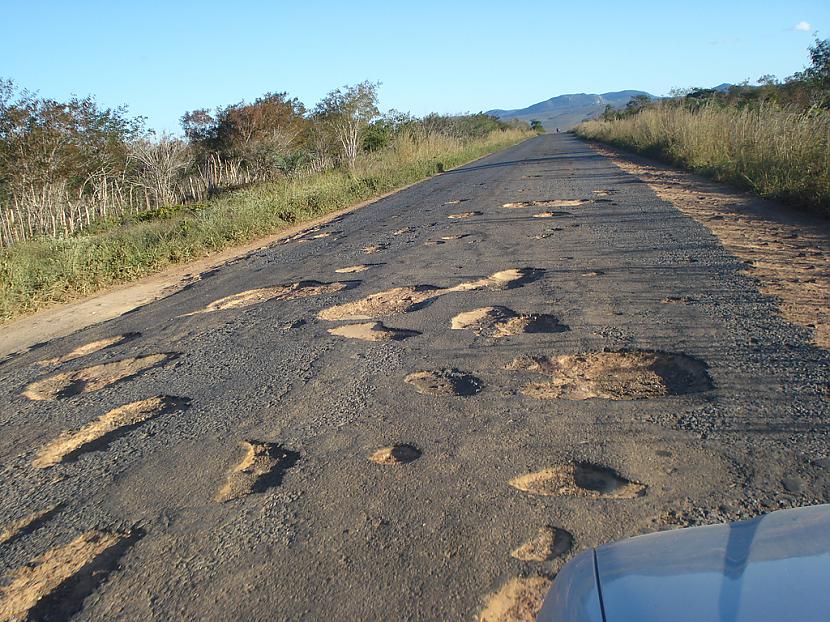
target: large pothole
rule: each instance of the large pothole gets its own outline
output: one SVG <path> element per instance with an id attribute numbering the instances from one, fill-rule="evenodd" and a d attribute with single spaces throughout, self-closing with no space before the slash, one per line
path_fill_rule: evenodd
<path id="1" fill-rule="evenodd" d="M 695 393 L 712 389 L 712 384 L 705 363 L 685 354 L 643 350 L 626 350 L 614 352 L 600 352 L 564 355 L 551 359 L 544 357 L 518 357 L 506 368 L 540 373 L 551 377 L 550 381 L 529 383 L 521 391 L 526 395 L 540 399 L 560 399 L 581 400 L 595 398 L 618 400 L 629 400 Z"/>
<path id="2" fill-rule="evenodd" d="M 543 577 L 511 578 L 496 592 L 487 597 L 483 608 L 479 616 L 479 622 L 533 622 L 541 609 L 544 598 L 551 584 L 551 580 Z"/>
<path id="3" fill-rule="evenodd" d="M 646 491 L 646 485 L 628 480 L 610 468 L 588 463 L 575 463 L 555 466 L 514 478 L 508 483 L 513 487 L 528 493 L 541 496 L 571 496 L 595 498 L 628 499 L 644 495 Z"/>
<path id="4" fill-rule="evenodd" d="M 412 445 L 406 444 L 396 444 L 391 446 L 379 449 L 372 453 L 369 458 L 374 463 L 385 465 L 401 465 L 406 464 L 415 460 L 421 456 L 421 451 Z"/>
<path id="5" fill-rule="evenodd" d="M 87 343 L 77 347 L 64 355 L 49 359 L 44 360 L 37 362 L 41 366 L 49 366 L 58 365 L 87 356 L 93 353 L 125 343 L 125 342 L 140 336 L 140 333 L 132 332 L 105 338 Z"/>
<path id="6" fill-rule="evenodd" d="M 458 314 L 451 321 L 451 329 L 456 330 L 469 329 L 480 335 L 489 337 L 498 338 L 526 333 L 555 333 L 569 330 L 567 326 L 561 323 L 555 316 L 547 314 L 520 314 L 504 306 L 490 306 L 476 309 Z"/>
<path id="7" fill-rule="evenodd" d="M 550 526 L 546 526 L 539 529 L 533 537 L 511 552 L 511 556 L 522 561 L 544 562 L 565 554 L 571 547 L 573 543 L 573 536 L 565 530 Z"/>
<path id="8" fill-rule="evenodd" d="M 337 292 L 355 286 L 358 282 L 338 282 L 326 283 L 309 280 L 284 285 L 248 290 L 219 299 L 209 304 L 203 309 L 182 315 L 183 317 L 226 310 L 239 309 L 275 300 L 284 301 L 322 295 Z"/>
<path id="9" fill-rule="evenodd" d="M 44 447 L 38 454 L 32 465 L 38 468 L 47 468 L 75 458 L 84 453 L 105 448 L 111 442 L 144 422 L 164 414 L 181 411 L 187 408 L 189 401 L 182 398 L 162 395 L 127 404 L 111 410 L 97 419 L 87 424 L 78 430 L 65 432 Z"/>
<path id="10" fill-rule="evenodd" d="M 68 620 L 82 608 L 84 599 L 89 596 L 116 566 L 119 559 L 126 549 L 140 536 L 140 532 L 87 531 L 69 543 L 52 549 L 32 560 L 9 576 L 0 589 L 0 620 L 7 622 L 29 620 Z"/>
<path id="11" fill-rule="evenodd" d="M 559 199 L 557 200 L 533 200 L 513 202 L 506 203 L 502 205 L 503 208 L 512 209 L 530 208 L 537 207 L 548 208 L 571 207 L 579 206 L 589 202 L 589 200 L 581 199 L 572 200 L 570 199 Z"/>
<path id="12" fill-rule="evenodd" d="M 484 289 L 510 289 L 522 286 L 541 277 L 544 271 L 532 268 L 520 268 L 500 271 L 481 279 L 463 282 L 451 287 L 442 288 L 429 285 L 399 287 L 373 294 L 357 301 L 341 304 L 321 310 L 318 314 L 319 319 L 334 321 L 343 320 L 366 320 L 377 319 L 401 313 L 410 312 L 421 308 L 436 299 L 446 294 Z"/>
<path id="13" fill-rule="evenodd" d="M 380 322 L 368 322 L 364 323 L 343 325 L 328 329 L 330 334 L 352 339 L 377 342 L 390 341 L 400 341 L 411 337 L 421 335 L 419 331 L 389 327 Z"/>
<path id="14" fill-rule="evenodd" d="M 414 372 L 407 375 L 404 380 L 408 384 L 412 385 L 419 393 L 434 395 L 471 396 L 479 393 L 483 387 L 483 382 L 473 375 L 462 372 L 456 369 L 440 369 L 436 370 Z"/>
<path id="15" fill-rule="evenodd" d="M 124 359 L 72 371 L 59 373 L 31 383 L 23 390 L 22 395 L 32 400 L 47 400 L 68 398 L 81 393 L 85 393 L 99 390 L 114 383 L 134 377 L 150 369 L 162 366 L 178 357 L 178 353 L 159 353 Z"/>
<path id="16" fill-rule="evenodd" d="M 216 501 L 223 502 L 241 498 L 250 494 L 263 492 L 270 488 L 280 486 L 284 472 L 296 463 L 299 458 L 299 454 L 274 443 L 254 441 L 243 441 L 242 444 L 246 451 L 245 455 L 240 463 L 228 474 L 226 482 L 216 495 Z"/>

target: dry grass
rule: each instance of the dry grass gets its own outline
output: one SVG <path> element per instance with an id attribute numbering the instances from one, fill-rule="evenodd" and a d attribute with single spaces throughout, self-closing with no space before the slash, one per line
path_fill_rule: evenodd
<path id="1" fill-rule="evenodd" d="M 808 207 L 825 214 L 830 214 L 830 115 L 822 111 L 795 112 L 769 107 L 741 109 L 708 104 L 695 112 L 667 103 L 622 119 L 607 121 L 596 120 L 584 122 L 575 131 L 580 136 L 609 143 L 665 160 L 713 177 L 718 180 L 736 183 L 761 195 Z"/>

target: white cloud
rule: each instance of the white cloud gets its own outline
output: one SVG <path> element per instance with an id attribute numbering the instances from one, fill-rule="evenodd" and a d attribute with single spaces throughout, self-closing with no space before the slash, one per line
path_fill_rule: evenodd
<path id="1" fill-rule="evenodd" d="M 808 32 L 812 31 L 812 27 L 810 23 L 805 21 L 800 21 L 794 26 L 794 30 L 799 31 Z"/>

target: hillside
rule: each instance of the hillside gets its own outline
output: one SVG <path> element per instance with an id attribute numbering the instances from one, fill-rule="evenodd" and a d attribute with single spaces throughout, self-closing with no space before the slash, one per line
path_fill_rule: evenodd
<path id="1" fill-rule="evenodd" d="M 521 109 L 508 110 L 494 109 L 486 112 L 501 119 L 517 119 L 528 122 L 533 119 L 541 121 L 546 129 L 551 132 L 557 128 L 564 130 L 573 127 L 585 119 L 593 116 L 603 111 L 608 104 L 618 108 L 626 105 L 630 99 L 638 95 L 645 95 L 653 97 L 647 92 L 635 90 L 626 90 L 599 94 L 568 94 L 557 96 Z"/>

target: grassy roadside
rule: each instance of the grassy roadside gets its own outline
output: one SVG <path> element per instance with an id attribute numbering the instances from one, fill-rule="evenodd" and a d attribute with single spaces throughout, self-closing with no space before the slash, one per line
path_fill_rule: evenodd
<path id="1" fill-rule="evenodd" d="M 709 106 L 693 111 L 674 106 L 657 106 L 620 119 L 586 121 L 576 128 L 575 133 L 584 138 L 601 141 L 671 163 L 692 171 L 751 190 L 763 197 L 776 199 L 830 216 L 830 115 L 821 111 L 794 112 L 770 107 L 748 108 Z"/>
<path id="2" fill-rule="evenodd" d="M 22 242 L 0 252 L 0 321 L 6 321 L 54 303 L 77 299 L 116 284 L 128 282 L 159 271 L 171 265 L 185 262 L 276 232 L 281 229 L 371 198 L 431 176 L 440 162 L 446 168 L 457 166 L 519 142 L 534 134 L 518 130 L 495 131 L 485 138 L 465 141 L 439 136 L 417 141 L 401 140 L 381 152 L 365 156 L 352 171 L 337 170 L 264 184 L 228 193 L 205 203 L 149 213 L 140 218 L 101 232 L 64 239 L 42 239 Z"/>

